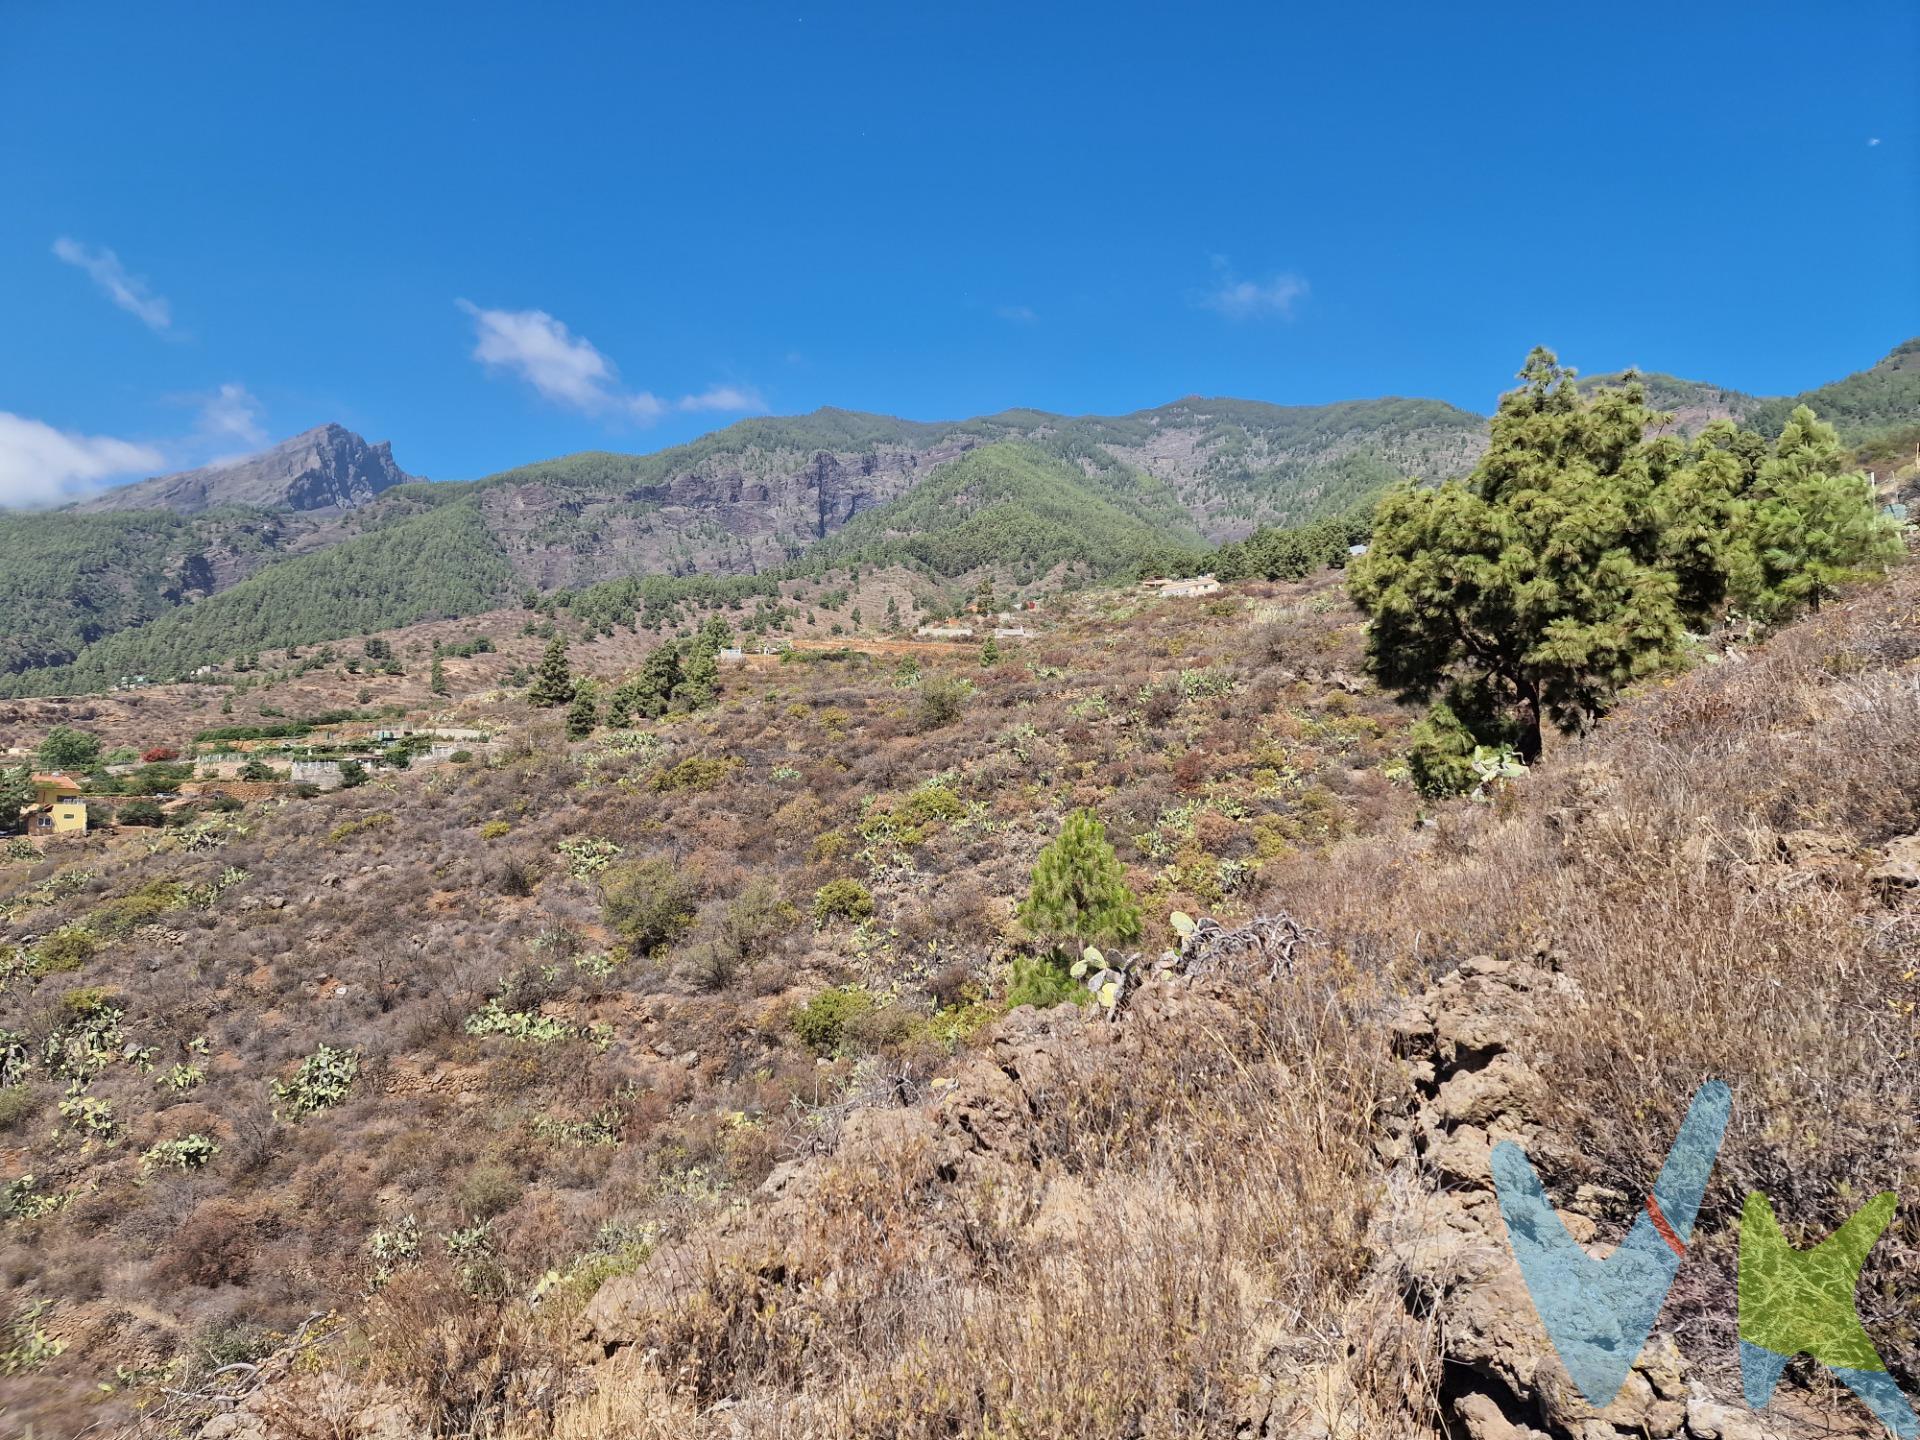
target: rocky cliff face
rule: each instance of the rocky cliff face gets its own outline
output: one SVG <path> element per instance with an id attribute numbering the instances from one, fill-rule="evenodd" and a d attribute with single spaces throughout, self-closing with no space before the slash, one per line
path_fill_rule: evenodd
<path id="1" fill-rule="evenodd" d="M 159 477 L 111 490 L 84 502 L 78 509 L 92 512 L 158 508 L 188 515 L 227 504 L 305 511 L 351 508 L 366 504 L 383 491 L 414 479 L 395 464 L 389 443 L 371 444 L 338 424 L 327 424 L 303 433 L 244 460 Z"/>
<path id="2" fill-rule="evenodd" d="M 577 586 L 629 574 L 749 574 L 780 565 L 861 513 L 905 494 L 933 469 L 975 447 L 975 437 L 954 436 L 923 447 L 885 446 L 863 451 L 744 451 L 711 455 L 658 481 L 609 494 L 544 483 L 504 486 L 486 492 L 482 502 L 487 521 L 524 582 L 543 589 Z"/>

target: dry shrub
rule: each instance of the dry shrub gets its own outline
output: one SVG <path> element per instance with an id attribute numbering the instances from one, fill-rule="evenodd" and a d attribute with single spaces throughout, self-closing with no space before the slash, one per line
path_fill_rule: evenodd
<path id="1" fill-rule="evenodd" d="M 404 1271 L 382 1288 L 369 1306 L 365 1325 L 370 1379 L 406 1394 L 419 1421 L 435 1436 L 497 1434 L 506 1415 L 518 1416 L 523 1424 L 550 1419 L 560 1395 L 561 1374 L 558 1351 L 523 1308 L 471 1294 L 458 1275 L 435 1263 Z"/>
<path id="2" fill-rule="evenodd" d="M 187 1285 L 212 1287 L 245 1283 L 252 1272 L 261 1238 L 256 1220 L 241 1207 L 232 1202 L 217 1200 L 198 1207 L 170 1237 L 158 1255 L 151 1275 L 160 1285 Z"/>

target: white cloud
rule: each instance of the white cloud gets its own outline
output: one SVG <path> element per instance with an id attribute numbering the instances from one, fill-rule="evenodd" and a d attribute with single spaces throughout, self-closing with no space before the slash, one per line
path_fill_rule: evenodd
<path id="1" fill-rule="evenodd" d="M 1282 272 L 1263 282 L 1237 278 L 1225 256 L 1213 256 L 1212 263 L 1219 283 L 1201 297 L 1200 304 L 1229 318 L 1238 320 L 1269 316 L 1291 318 L 1296 306 L 1309 292 L 1308 281 L 1295 274 Z"/>
<path id="2" fill-rule="evenodd" d="M 765 413 L 768 407 L 760 393 L 752 386 L 714 385 L 699 394 L 684 396 L 677 403 L 677 408 L 686 411 L 709 411 Z"/>
<path id="3" fill-rule="evenodd" d="M 0 506 L 36 506 L 61 503 L 98 487 L 102 482 L 155 473 L 164 467 L 165 457 L 153 447 L 108 437 L 93 437 L 62 431 L 40 421 L 0 411 Z"/>
<path id="4" fill-rule="evenodd" d="M 1031 307 L 1024 305 L 1001 305 L 995 307 L 994 313 L 999 319 L 1016 324 L 1031 324 L 1036 322 L 1038 318 L 1036 313 Z"/>
<path id="5" fill-rule="evenodd" d="M 1872 137 L 1867 140 L 1867 144 L 1869 148 L 1879 146 L 1882 142 L 1879 137 Z"/>
<path id="6" fill-rule="evenodd" d="M 764 400 L 752 387 L 719 384 L 670 402 L 647 390 L 629 391 L 621 386 L 615 364 L 584 337 L 573 334 L 565 323 L 542 310 L 508 311 L 481 308 L 464 299 L 455 302 L 475 321 L 476 343 L 472 356 L 490 369 L 512 373 L 549 401 L 588 415 L 625 417 L 641 424 L 651 424 L 672 410 L 693 412 L 765 410 Z"/>
<path id="7" fill-rule="evenodd" d="M 114 251 L 105 247 L 90 247 L 63 235 L 55 241 L 51 251 L 57 258 L 86 272 L 100 290 L 116 305 L 135 316 L 155 331 L 164 332 L 172 325 L 170 303 L 163 297 L 152 294 L 144 280 L 129 274 Z"/>
<path id="8" fill-rule="evenodd" d="M 515 312 L 482 309 L 463 299 L 457 304 L 475 320 L 477 342 L 472 356 L 488 367 L 508 370 L 527 382 L 548 400 L 589 413 L 599 413 L 620 407 L 614 367 L 589 341 L 572 335 L 565 324 L 541 310 Z"/>
<path id="9" fill-rule="evenodd" d="M 260 422 L 264 408 L 242 383 L 228 382 L 210 394 L 199 397 L 198 435 L 207 440 L 220 443 L 238 443 L 257 448 L 267 441 L 268 435 Z"/>

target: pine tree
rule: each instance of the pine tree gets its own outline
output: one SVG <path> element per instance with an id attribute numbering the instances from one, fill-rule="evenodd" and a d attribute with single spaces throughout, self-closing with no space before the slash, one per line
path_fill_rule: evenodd
<path id="1" fill-rule="evenodd" d="M 718 680 L 718 665 L 715 651 L 697 643 L 691 647 L 682 668 L 682 677 L 674 696 L 690 709 L 700 709 L 713 704 Z"/>
<path id="2" fill-rule="evenodd" d="M 650 653 L 639 674 L 622 689 L 629 689 L 628 703 L 633 715 L 648 718 L 658 718 L 666 714 L 682 678 L 679 643 L 670 641 Z"/>
<path id="3" fill-rule="evenodd" d="M 549 643 L 528 694 L 529 703 L 542 708 L 554 708 L 569 703 L 573 697 L 575 688 L 568 660 L 567 644 L 563 637 L 555 636 Z"/>
<path id="4" fill-rule="evenodd" d="M 23 810 L 33 802 L 35 794 L 31 781 L 31 772 L 25 767 L 12 768 L 0 768 L 0 832 L 8 832 L 18 825 Z"/>
<path id="5" fill-rule="evenodd" d="M 582 681 L 575 687 L 573 698 L 566 717 L 566 729 L 570 739 L 578 740 L 588 738 L 598 726 L 599 716 L 595 688 L 591 681 Z"/>
<path id="6" fill-rule="evenodd" d="M 439 696 L 447 696 L 450 692 L 441 656 L 435 655 L 432 660 L 430 672 L 430 692 Z"/>
<path id="7" fill-rule="evenodd" d="M 1538 758 L 1547 724 L 1582 729 L 1622 685 L 1672 663 L 1686 632 L 1677 579 L 1662 548 L 1664 517 L 1676 495 L 1665 486 L 1686 457 L 1674 441 L 1642 442 L 1652 417 L 1637 379 L 1586 398 L 1550 352 L 1536 348 L 1521 375 L 1524 386 L 1503 398 L 1492 424 L 1490 448 L 1468 482 L 1393 491 L 1377 511 L 1371 548 L 1352 568 L 1351 594 L 1370 615 L 1369 661 L 1375 675 L 1405 698 L 1453 700 L 1459 685 L 1491 687 L 1499 709 L 1511 715 L 1522 760 Z"/>
<path id="8" fill-rule="evenodd" d="M 1125 882 L 1124 872 L 1099 820 L 1091 809 L 1081 809 L 1067 815 L 1058 838 L 1041 851 L 1032 871 L 1029 896 L 1018 911 L 1018 917 L 1033 933 L 1053 942 L 1072 942 L 1075 950 L 1090 944 L 1134 941 L 1141 933 L 1141 909 Z"/>
<path id="9" fill-rule="evenodd" d="M 1873 487 L 1864 474 L 1844 469 L 1845 459 L 1835 428 L 1817 420 L 1811 410 L 1802 405 L 1794 410 L 1769 456 L 1760 462 L 1751 487 L 1750 511 L 1733 567 L 1731 588 L 1735 602 L 1747 615 L 1773 623 L 1803 607 L 1817 608 L 1842 582 L 1885 564 L 1901 551 L 1894 525 L 1876 515 Z"/>
<path id="10" fill-rule="evenodd" d="M 632 688 L 633 682 L 629 680 L 616 687 L 611 694 L 606 720 L 610 727 L 618 729 L 628 728 L 632 722 L 633 692 Z"/>
<path id="11" fill-rule="evenodd" d="M 983 668 L 991 667 L 999 663 L 1001 657 L 997 641 L 993 636 L 989 636 L 983 644 L 980 655 L 980 663 Z"/>
<path id="12" fill-rule="evenodd" d="M 1898 550 L 1892 527 L 1877 517 L 1866 477 L 1845 473 L 1837 435 L 1801 406 L 1775 444 L 1721 421 L 1690 442 L 1658 434 L 1639 379 L 1584 395 L 1550 352 L 1536 349 L 1492 422 L 1489 449 L 1467 482 L 1393 491 L 1375 514 L 1370 551 L 1351 566 L 1350 592 L 1370 616 L 1369 663 L 1375 675 L 1404 698 L 1437 702 L 1416 739 L 1415 767 L 1424 788 L 1437 790 L 1469 771 L 1476 746 L 1513 743 L 1525 762 L 1538 758 L 1547 726 L 1580 731 L 1628 684 L 1676 663 L 1686 633 L 1715 624 L 1728 600 L 1769 624 L 1825 598 L 1840 582 L 1881 565 Z"/>

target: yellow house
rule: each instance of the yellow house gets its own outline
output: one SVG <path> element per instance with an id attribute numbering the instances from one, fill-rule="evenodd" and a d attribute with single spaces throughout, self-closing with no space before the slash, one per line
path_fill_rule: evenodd
<path id="1" fill-rule="evenodd" d="M 29 834 L 84 834 L 88 827 L 87 811 L 78 784 L 66 776 L 57 774 L 33 774 L 31 780 L 35 793 L 35 802 L 22 813 Z"/>

